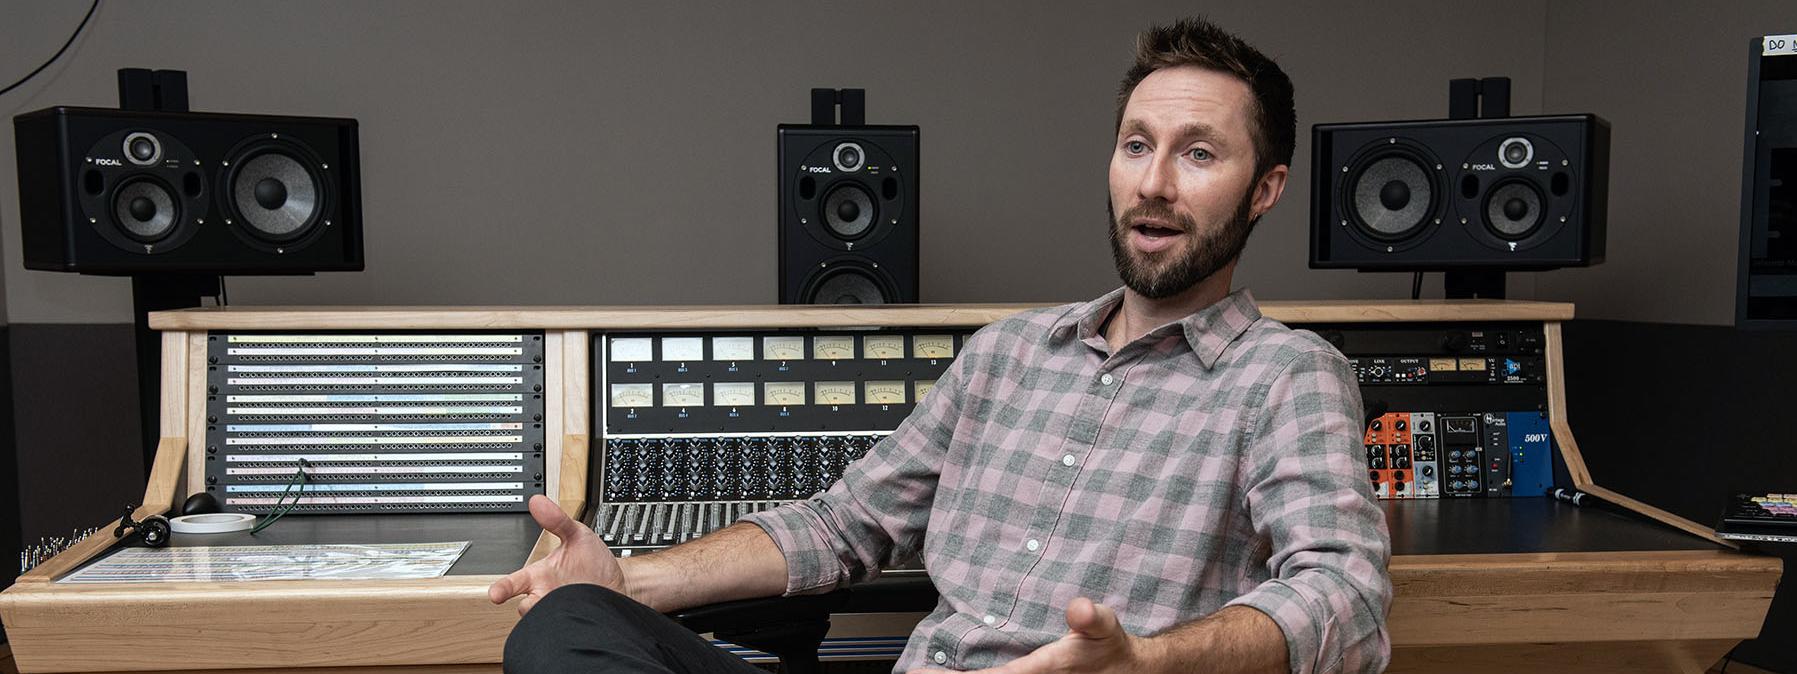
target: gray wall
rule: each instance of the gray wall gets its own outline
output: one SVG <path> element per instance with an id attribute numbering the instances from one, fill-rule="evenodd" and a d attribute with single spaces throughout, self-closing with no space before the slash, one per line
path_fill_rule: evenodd
<path id="1" fill-rule="evenodd" d="M 1688 2 L 1621 0 L 1554 2 L 1547 7 L 1547 53 L 1542 105 L 1549 111 L 1590 111 L 1606 117 L 1613 125 L 1608 261 L 1598 267 L 1539 274 L 1540 298 L 1575 301 L 1581 316 L 1606 319 L 1727 325 L 1733 323 L 1739 232 L 1748 39 L 1759 35 L 1797 33 L 1797 6 L 1787 0 Z"/>
<path id="2" fill-rule="evenodd" d="M 1374 11 L 1332 2 L 1100 3 L 983 2 L 867 3 L 427 3 L 107 2 L 62 61 L 0 102 L 0 116 L 58 104 L 115 105 L 114 69 L 128 65 L 189 70 L 195 110 L 352 116 L 361 119 L 368 271 L 306 278 L 232 279 L 235 304 L 576 304 L 767 303 L 776 300 L 774 125 L 806 121 L 808 87 L 866 86 L 872 123 L 917 123 L 923 128 L 923 294 L 925 301 L 1069 301 L 1098 294 L 1116 285 L 1103 233 L 1106 164 L 1112 139 L 1112 99 L 1136 30 L 1200 8 L 1279 58 L 1296 82 L 1301 128 L 1295 176 L 1307 172 L 1309 123 L 1441 116 L 1450 77 L 1507 74 L 1517 78 L 1516 113 L 1540 111 L 1546 2 L 1391 2 Z M 1305 268 L 1308 180 L 1300 178 L 1257 232 L 1237 281 L 1268 299 L 1399 297 L 1408 291 L 1408 277 Z M 127 282 L 23 270 L 19 255 L 15 167 L 0 163 L 0 201 L 8 308 L 14 323 L 121 323 L 129 320 Z M 51 54 L 81 17 L 85 2 L 9 2 L 0 21 L 0 61 L 10 77 Z M 11 126 L 0 124 L 0 157 L 12 156 Z M 1512 286 L 1528 297 L 1533 279 L 1518 277 Z"/>

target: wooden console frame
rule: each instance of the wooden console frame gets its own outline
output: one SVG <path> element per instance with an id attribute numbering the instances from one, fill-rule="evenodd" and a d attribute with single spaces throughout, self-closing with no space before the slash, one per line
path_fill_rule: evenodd
<path id="1" fill-rule="evenodd" d="M 495 672 L 503 640 L 516 619 L 514 606 L 491 606 L 485 590 L 496 576 L 448 576 L 430 580 L 61 585 L 49 582 L 111 547 L 111 525 L 33 570 L 0 595 L 0 610 L 20 671 L 416 671 Z M 1572 661 L 1591 671 L 1703 671 L 1740 639 L 1756 636 L 1782 571 L 1780 561 L 1719 548 L 1715 550 L 1396 556 L 1389 567 L 1397 592 L 1388 622 L 1395 652 L 1391 671 L 1425 671 L 1447 665 L 1474 672 L 1563 666 Z M 578 518 L 586 508 L 591 332 L 608 330 L 811 328 L 890 326 L 978 327 L 1036 304 L 861 307 L 796 306 L 634 307 L 374 307 L 218 308 L 155 313 L 150 325 L 163 333 L 161 440 L 138 517 L 166 513 L 199 484 L 203 436 L 207 330 L 274 330 L 530 329 L 545 331 L 549 428 L 549 491 L 565 511 Z M 1576 486 L 1657 520 L 1731 548 L 1707 528 L 1597 485 L 1585 467 L 1566 417 L 1561 322 L 1573 318 L 1570 303 L 1471 301 L 1265 302 L 1265 315 L 1292 324 L 1395 322 L 1538 321 L 1545 323 L 1551 429 Z M 529 556 L 534 561 L 554 548 L 555 538 L 543 534 Z"/>

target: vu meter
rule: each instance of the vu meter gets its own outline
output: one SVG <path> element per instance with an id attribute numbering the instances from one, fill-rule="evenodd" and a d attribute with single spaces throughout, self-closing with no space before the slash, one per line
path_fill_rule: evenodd
<path id="1" fill-rule="evenodd" d="M 817 405 L 852 405 L 856 403 L 855 383 L 848 381 L 822 381 L 815 382 L 814 389 L 815 394 L 814 400 Z"/>
<path id="2" fill-rule="evenodd" d="M 863 338 L 863 349 L 865 357 L 869 359 L 886 360 L 896 360 L 905 358 L 904 337 L 901 335 L 870 335 Z"/>
<path id="3" fill-rule="evenodd" d="M 921 380 L 913 382 L 913 389 L 914 393 L 913 400 L 919 403 L 921 403 L 926 395 L 933 388 L 935 381 L 928 381 Z"/>
<path id="4" fill-rule="evenodd" d="M 913 339 L 913 358 L 942 359 L 952 358 L 954 354 L 954 346 L 953 337 L 949 335 L 915 335 Z"/>
<path id="5" fill-rule="evenodd" d="M 801 360 L 805 359 L 804 346 L 804 338 L 799 336 L 771 336 L 762 338 L 763 359 L 784 361 Z"/>
<path id="6" fill-rule="evenodd" d="M 864 399 L 869 404 L 903 404 L 905 400 L 905 381 L 866 381 L 864 385 Z"/>
<path id="7" fill-rule="evenodd" d="M 764 403 L 773 406 L 796 406 L 805 404 L 805 385 L 801 382 L 768 382 L 763 385 L 764 393 Z"/>
<path id="8" fill-rule="evenodd" d="M 645 408 L 653 406 L 653 384 L 611 384 L 611 399 L 612 407 L 631 408 Z"/>
<path id="9" fill-rule="evenodd" d="M 820 336 L 813 337 L 813 356 L 820 360 L 851 360 L 855 358 L 854 336 Z"/>
<path id="10" fill-rule="evenodd" d="M 646 362 L 652 360 L 652 338 L 617 338 L 610 341 L 610 361 L 615 362 Z"/>
<path id="11" fill-rule="evenodd" d="M 663 407 L 704 407 L 704 385 L 697 383 L 663 383 L 662 388 Z"/>
<path id="12" fill-rule="evenodd" d="M 661 360 L 665 362 L 694 362 L 703 360 L 703 338 L 695 337 L 668 337 L 661 340 L 662 353 Z"/>
<path id="13" fill-rule="evenodd" d="M 714 403 L 719 406 L 729 406 L 738 407 L 755 406 L 755 388 L 753 383 L 745 382 L 721 382 L 713 384 Z"/>
<path id="14" fill-rule="evenodd" d="M 741 362 L 754 360 L 753 337 L 717 337 L 712 339 L 712 361 L 724 361 Z"/>

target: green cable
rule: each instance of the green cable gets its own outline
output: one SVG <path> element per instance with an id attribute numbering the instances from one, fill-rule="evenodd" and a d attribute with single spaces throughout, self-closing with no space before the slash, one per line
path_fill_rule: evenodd
<path id="1" fill-rule="evenodd" d="M 296 473 L 294 477 L 283 490 L 271 514 L 251 529 L 249 533 L 255 535 L 272 524 L 290 511 L 297 505 L 303 493 L 303 487 L 307 478 L 305 470 L 309 462 L 302 458 L 297 460 Z M 283 504 L 290 492 L 294 495 L 293 501 Z"/>

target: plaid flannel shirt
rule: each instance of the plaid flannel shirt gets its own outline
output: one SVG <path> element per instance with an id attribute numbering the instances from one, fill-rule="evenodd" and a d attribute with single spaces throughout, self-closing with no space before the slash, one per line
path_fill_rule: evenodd
<path id="1" fill-rule="evenodd" d="M 895 672 L 922 665 L 973 670 L 1012 660 L 1065 635 L 1064 608 L 1081 595 L 1114 608 L 1128 633 L 1151 635 L 1237 604 L 1268 614 L 1284 633 L 1293 672 L 1380 671 L 1388 661 L 1389 535 L 1366 478 L 1361 399 L 1345 358 L 1316 335 L 1264 318 L 1245 289 L 1110 353 L 1099 327 L 1122 300 L 1120 289 L 1092 302 L 1028 311 L 980 329 L 911 416 L 821 496 L 744 518 L 766 529 L 787 559 L 789 594 L 821 592 L 867 579 L 920 554 L 941 598 L 935 610 L 916 627 Z"/>

